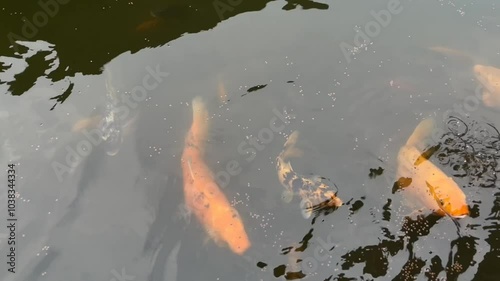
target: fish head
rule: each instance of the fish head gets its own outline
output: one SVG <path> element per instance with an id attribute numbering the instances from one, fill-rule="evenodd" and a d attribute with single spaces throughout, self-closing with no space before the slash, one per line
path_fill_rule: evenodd
<path id="1" fill-rule="evenodd" d="M 221 218 L 220 217 L 221 221 L 225 221 L 225 227 L 222 231 L 222 238 L 227 244 L 230 249 L 236 254 L 241 255 L 246 252 L 247 249 L 250 248 L 250 242 L 244 227 L 243 223 L 239 214 L 234 208 L 230 208 L 226 213 L 225 218 Z"/>
<path id="2" fill-rule="evenodd" d="M 476 78 L 480 80 L 484 85 L 484 83 L 488 84 L 484 86 L 491 86 L 493 90 L 494 89 L 498 90 L 500 86 L 500 68 L 498 68 L 491 66 L 479 64 L 475 64 L 477 65 L 474 65 L 474 73 L 476 76 Z"/>
<path id="3" fill-rule="evenodd" d="M 463 218 L 469 215 L 469 208 L 466 201 L 466 196 L 458 185 L 450 178 L 446 179 L 437 183 L 438 189 L 435 199 L 445 213 L 454 218 Z"/>
<path id="4" fill-rule="evenodd" d="M 468 205 L 464 202 L 458 202 L 458 200 L 448 200 L 444 199 L 446 200 L 442 200 L 441 207 L 445 213 L 449 214 L 451 217 L 456 218 L 463 218 L 469 215 L 469 210 Z"/>
<path id="5" fill-rule="evenodd" d="M 332 206 L 339 207 L 343 205 L 343 201 L 338 197 L 337 198 L 337 194 L 332 191 L 328 191 L 324 193 L 324 195 L 329 201 L 328 200 L 328 205 L 334 207 Z"/>
<path id="6" fill-rule="evenodd" d="M 484 105 L 491 107 L 500 107 L 500 69 L 494 67 L 482 65 L 474 65 L 474 73 L 476 77 L 484 88 L 483 89 L 482 97 Z"/>
<path id="7" fill-rule="evenodd" d="M 469 209 L 467 205 L 466 204 L 464 205 L 454 206 L 451 204 L 448 204 L 442 208 L 452 217 L 455 218 L 463 218 L 469 215 Z"/>

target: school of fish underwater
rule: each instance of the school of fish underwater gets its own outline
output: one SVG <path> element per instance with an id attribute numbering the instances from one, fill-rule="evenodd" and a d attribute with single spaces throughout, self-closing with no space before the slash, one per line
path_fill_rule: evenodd
<path id="1" fill-rule="evenodd" d="M 433 1 L 391 0 L 357 1 L 302 0 L 122 1 L 42 0 L 33 2 L 5 1 L 0 10 L 0 149 L 0 163 L 6 171 L 0 173 L 0 281 L 76 280 L 91 281 L 264 281 L 283 280 L 344 281 L 359 280 L 500 281 L 500 59 L 500 2 L 495 0 Z"/>

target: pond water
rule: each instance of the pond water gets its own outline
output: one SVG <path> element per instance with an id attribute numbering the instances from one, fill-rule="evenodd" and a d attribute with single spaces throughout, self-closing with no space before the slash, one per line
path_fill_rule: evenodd
<path id="1" fill-rule="evenodd" d="M 7 171 L 0 175 L 2 228 L 0 232 L 1 280 L 296 280 L 500 280 L 500 191 L 497 177 L 500 143 L 500 89 L 500 74 L 491 73 L 491 84 L 482 83 L 473 66 L 484 65 L 500 68 L 500 8 L 496 1 L 432 1 L 390 0 L 362 1 L 199 1 L 85 1 L 55 0 L 29 4 L 10 2 L 1 10 L 0 81 L 1 163 Z M 204 160 L 231 206 L 238 211 L 251 245 L 241 256 L 213 239 L 194 214 L 186 209 L 181 162 L 185 138 L 192 122 L 192 99 L 201 95 L 210 118 Z M 453 179 L 464 193 L 470 214 L 460 219 L 433 216 L 418 200 L 393 189 L 398 169 L 398 153 L 422 119 L 434 118 L 438 133 L 424 143 L 437 149 L 428 160 Z M 337 208 L 328 208 L 304 219 L 299 195 L 287 201 L 276 170 L 276 158 L 283 150 L 288 136 L 297 129 L 300 133 L 296 146 L 304 153 L 291 161 L 295 172 L 315 180 L 322 176 L 344 204 Z M 9 193 L 15 189 L 15 208 L 8 207 Z M 493 96 L 493 102 L 482 101 L 485 89 Z M 15 216 L 15 230 L 7 228 Z M 214 215 L 215 225 L 225 225 Z"/>

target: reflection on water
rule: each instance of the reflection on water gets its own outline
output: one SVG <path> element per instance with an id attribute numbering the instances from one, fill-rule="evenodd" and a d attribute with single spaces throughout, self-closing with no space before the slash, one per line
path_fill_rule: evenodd
<path id="1" fill-rule="evenodd" d="M 453 170 L 453 176 L 458 177 L 467 177 L 469 180 L 469 186 L 473 187 L 492 188 L 496 187 L 497 177 L 496 173 L 499 172 L 498 161 L 500 154 L 500 134 L 496 128 L 490 123 L 483 124 L 473 121 L 467 124 L 462 120 L 456 117 L 452 117 L 448 120 L 449 132 L 444 137 L 443 141 L 444 145 L 437 157 L 442 165 L 449 165 Z"/>

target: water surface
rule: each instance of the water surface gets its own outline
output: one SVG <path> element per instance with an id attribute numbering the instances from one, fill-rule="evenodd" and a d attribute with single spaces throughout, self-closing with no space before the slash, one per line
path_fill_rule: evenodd
<path id="1" fill-rule="evenodd" d="M 471 68 L 475 62 L 500 67 L 499 45 L 500 19 L 495 1 L 416 2 L 401 1 L 396 14 L 352 53 L 343 52 L 345 44 L 356 46 L 355 38 L 374 20 L 373 14 L 387 9 L 389 1 L 314 2 L 310 1 L 244 1 L 227 3 L 231 9 L 221 15 L 216 2 L 165 3 L 156 1 L 129 2 L 67 1 L 34 32 L 24 32 L 23 16 L 30 20 L 43 9 L 36 4 L 8 3 L 1 12 L 2 18 L 0 51 L 2 64 L 0 113 L 2 150 L 0 154 L 1 164 L 17 164 L 18 217 L 16 274 L 10 274 L 4 261 L 0 275 L 5 280 L 278 280 L 295 277 L 310 280 L 498 280 L 500 193 L 496 176 L 499 144 L 500 113 L 479 103 L 465 107 L 478 85 Z M 200 94 L 207 102 L 212 121 L 206 159 L 214 173 L 225 170 L 227 162 L 237 160 L 242 172 L 232 177 L 223 191 L 242 217 L 253 246 L 242 258 L 210 241 L 196 218 L 183 216 L 182 175 L 179 162 L 184 138 L 191 121 L 191 99 Z M 431 160 L 456 180 L 467 196 L 472 216 L 459 220 L 460 232 L 448 217 L 413 222 L 405 217 L 419 208 L 397 193 L 392 195 L 398 152 L 420 120 L 433 116 L 444 133 L 441 147 Z M 275 171 L 275 160 L 288 136 L 294 129 L 301 132 L 299 144 L 305 155 L 292 163 L 299 173 L 326 176 L 337 185 L 345 206 L 311 220 L 301 217 L 298 199 L 286 204 L 281 198 L 282 188 Z M 238 146 L 268 127 L 277 111 L 288 116 L 286 125 L 250 160 L 238 152 Z M 96 144 L 74 125 L 87 124 L 86 129 L 108 130 L 110 137 Z M 466 58 L 440 54 L 428 49 L 437 45 L 467 53 Z M 92 144 L 76 160 L 68 156 L 82 146 L 82 140 Z M 105 120 L 110 127 L 103 129 L 94 120 Z M 0 246 L 5 254 L 9 246 L 2 237 Z M 382 174 L 374 177 L 370 172 L 382 167 Z M 140 91 L 146 92 L 134 101 L 132 94 Z"/>

